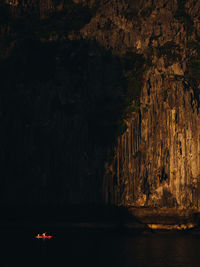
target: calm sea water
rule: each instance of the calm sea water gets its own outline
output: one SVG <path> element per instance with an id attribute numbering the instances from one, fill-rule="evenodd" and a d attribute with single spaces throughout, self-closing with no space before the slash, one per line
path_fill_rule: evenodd
<path id="1" fill-rule="evenodd" d="M 82 231 L 73 231 L 62 229 L 46 229 L 40 227 L 36 228 L 22 228 L 20 229 L 1 229 L 1 241 L 0 260 L 6 260 L 8 266 L 20 266 L 19 264 L 25 263 L 26 266 L 46 266 L 66 266 L 74 267 L 79 266 L 81 267 L 86 266 L 133 267 L 152 266 L 159 267 L 166 266 L 187 267 L 200 266 L 200 235 L 175 233 L 150 233 L 135 235 L 126 233 L 114 233 Z M 33 237 L 38 233 L 42 233 L 45 229 L 55 237 L 50 240 L 38 240 Z"/>

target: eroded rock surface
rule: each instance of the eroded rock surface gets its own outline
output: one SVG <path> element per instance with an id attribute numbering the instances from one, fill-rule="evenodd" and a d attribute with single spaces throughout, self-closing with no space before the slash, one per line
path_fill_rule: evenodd
<path id="1" fill-rule="evenodd" d="M 194 207 L 199 207 L 199 170 L 199 123 L 198 100 L 194 92 L 198 88 L 192 88 L 185 76 L 188 61 L 192 51 L 187 48 L 187 41 L 196 39 L 199 33 L 198 4 L 191 1 L 186 1 L 185 11 L 193 22 L 193 29 L 189 33 L 189 22 L 182 22 L 174 17 L 176 10 L 180 8 L 180 3 L 176 1 L 146 1 L 133 4 L 135 15 L 127 18 L 125 9 L 131 10 L 130 4 L 115 1 L 115 4 L 107 2 L 104 12 L 100 12 L 92 21 L 81 30 L 84 38 L 94 38 L 106 47 L 116 53 L 122 53 L 130 49 L 135 49 L 140 53 L 145 53 L 148 48 L 152 48 L 152 59 L 153 65 L 145 75 L 142 90 L 140 112 L 127 121 L 128 131 L 122 136 L 118 138 L 118 144 L 115 149 L 113 164 L 106 166 L 106 173 L 104 177 L 104 194 L 106 202 L 116 204 L 141 206 Z M 171 62 L 169 55 L 158 55 L 157 50 L 168 42 L 174 42 L 177 46 L 177 50 L 180 57 L 173 57 Z M 110 28 L 106 30 L 101 27 L 110 19 Z M 98 24 L 102 25 L 99 30 L 94 30 Z M 149 15 L 141 16 L 145 10 Z"/>
<path id="2" fill-rule="evenodd" d="M 198 63 L 195 67 L 197 74 L 194 79 L 189 69 L 189 62 L 191 57 L 198 54 L 200 35 L 200 24 L 199 17 L 200 1 L 191 0 L 187 1 L 166 0 L 152 1 L 97 1 L 82 1 L 73 1 L 91 7 L 98 6 L 92 18 L 80 29 L 67 32 L 67 37 L 71 40 L 94 41 L 117 58 L 129 52 L 135 52 L 144 56 L 152 62 L 142 78 L 142 83 L 139 112 L 132 112 L 131 116 L 126 119 L 127 129 L 125 133 L 119 137 L 113 150 L 112 159 L 105 162 L 103 158 L 106 153 L 106 149 L 90 142 L 87 121 L 84 117 L 84 107 L 77 113 L 78 119 L 68 120 L 67 124 L 70 132 L 67 147 L 69 155 L 63 156 L 70 171 L 70 177 L 81 177 L 76 181 L 63 183 L 67 193 L 62 192 L 62 201 L 71 201 L 74 197 L 78 201 L 94 202 L 96 194 L 101 194 L 103 202 L 116 205 L 144 207 L 162 207 L 199 208 L 200 194 L 200 162 L 199 147 L 200 143 L 199 114 L 199 98 Z M 98 49 L 91 49 L 87 59 L 95 77 L 88 78 L 90 74 L 83 70 L 81 76 L 86 78 L 86 88 L 96 87 L 95 92 L 104 88 L 112 88 L 114 94 L 113 80 L 118 83 L 116 77 L 121 72 L 114 67 L 120 63 L 117 59 L 108 64 L 101 63 L 95 64 L 92 59 L 99 61 Z M 55 5 L 54 1 L 40 1 L 39 5 L 42 18 L 52 10 L 62 10 L 65 1 L 60 1 L 59 5 Z M 60 72 L 61 80 L 73 88 L 70 81 L 70 74 Z M 18 5 L 20 1 L 8 1 L 13 8 Z M 59 127 L 65 121 L 58 112 Z M 106 75 L 98 76 L 102 71 L 102 67 L 107 68 Z M 77 189 L 77 197 L 71 188 L 71 182 Z M 64 106 L 66 102 L 64 97 L 59 96 L 64 102 L 58 105 Z M 61 130 L 60 135 L 64 137 L 67 131 Z M 83 102 L 88 112 L 87 101 Z M 83 171 L 87 172 L 87 176 L 82 176 Z M 188 46 L 190 42 L 193 41 L 193 46 Z M 77 57 L 78 53 L 70 56 Z M 105 125 L 104 132 L 108 131 Z M 59 162 L 58 157 L 54 162 Z M 65 193 L 70 196 L 65 198 Z M 59 95 L 63 95 L 61 89 Z M 74 133 L 80 131 L 80 135 Z M 48 154 L 47 148 L 44 154 Z M 108 76 L 110 70 L 110 81 Z M 81 128 L 82 122 L 85 126 Z M 44 176 L 49 174 L 44 172 Z"/>

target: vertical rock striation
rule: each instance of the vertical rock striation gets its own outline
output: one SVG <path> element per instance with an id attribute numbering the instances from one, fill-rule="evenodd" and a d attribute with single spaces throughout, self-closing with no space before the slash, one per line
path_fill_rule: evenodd
<path id="1" fill-rule="evenodd" d="M 139 114 L 134 114 L 127 122 L 128 130 L 117 140 L 117 144 L 114 150 L 114 156 L 111 164 L 107 163 L 103 183 L 103 191 L 105 202 L 120 205 L 181 207 L 179 208 L 194 207 L 199 207 L 200 182 L 199 155 L 199 122 L 198 99 L 195 95 L 196 88 L 192 87 L 190 81 L 183 76 L 187 71 L 187 64 L 191 56 L 191 51 L 187 49 L 187 41 L 196 39 L 199 33 L 199 23 L 197 19 L 199 5 L 193 1 L 186 1 L 182 4 L 178 1 L 148 1 L 136 3 L 129 2 L 125 3 L 115 1 L 115 3 L 108 3 L 101 9 L 105 12 L 101 12 L 82 30 L 83 38 L 94 38 L 108 49 L 117 54 L 136 49 L 138 53 L 145 54 L 147 50 L 151 48 L 153 65 L 147 73 L 144 78 L 140 102 L 141 102 Z M 173 42 L 180 57 L 165 51 L 165 43 Z M 185 21 L 180 19 L 180 15 L 175 13 L 184 10 L 189 18 Z"/>
<path id="2" fill-rule="evenodd" d="M 49 107 L 56 97 L 59 107 L 51 118 L 49 110 L 44 120 L 54 129 L 54 140 L 59 148 L 44 147 L 43 164 L 45 170 L 36 170 L 43 181 L 44 187 L 48 184 L 47 177 L 56 176 L 59 169 L 62 180 L 63 190 L 58 193 L 63 202 L 84 202 L 96 203 L 102 201 L 108 204 L 128 206 L 199 208 L 200 202 L 200 162 L 199 95 L 198 62 L 190 62 L 193 56 L 198 57 L 200 42 L 199 1 L 190 0 L 186 1 L 172 0 L 118 1 L 74 1 L 74 5 L 81 4 L 94 12 L 92 17 L 84 21 L 83 26 L 79 29 L 72 29 L 67 25 L 68 29 L 62 38 L 75 43 L 79 41 L 87 44 L 87 56 L 81 59 L 83 45 L 78 46 L 72 51 L 71 45 L 66 46 L 67 58 L 71 65 L 64 69 L 57 63 L 56 80 L 60 85 L 50 83 L 45 85 L 49 101 Z M 114 148 L 102 146 L 98 142 L 109 127 L 106 123 L 98 124 L 101 107 L 105 104 L 104 97 L 108 99 L 116 93 L 115 88 L 121 86 L 119 78 L 121 74 L 120 58 L 130 51 L 144 56 L 149 63 L 149 68 L 143 73 L 139 110 L 125 119 L 127 130 L 123 135 L 118 136 Z M 64 9 L 66 0 L 60 1 L 56 5 L 54 0 L 37 1 L 39 17 L 43 19 L 50 16 L 53 12 Z M 15 11 L 21 3 L 25 8 L 27 1 L 8 1 Z M 91 125 L 101 128 L 100 133 L 93 131 Z M 62 60 L 62 53 L 57 53 L 57 62 Z M 41 99 L 34 102 L 42 109 Z M 29 142 L 31 151 L 34 141 L 30 138 Z M 107 154 L 113 155 L 110 160 L 105 159 Z M 45 86 L 39 81 L 39 87 Z M 28 6 L 33 6 L 31 0 Z M 5 26 L 1 31 L 7 31 Z M 53 159 L 48 154 L 54 154 Z M 64 178 L 68 172 L 69 178 Z M 37 107 L 32 108 L 37 112 Z M 71 108 L 76 110 L 71 113 Z M 74 68 L 74 72 L 69 70 Z"/>

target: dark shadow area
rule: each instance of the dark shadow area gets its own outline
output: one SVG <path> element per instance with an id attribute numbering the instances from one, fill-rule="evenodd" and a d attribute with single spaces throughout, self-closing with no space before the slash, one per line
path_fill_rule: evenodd
<path id="1" fill-rule="evenodd" d="M 153 232 L 147 225 L 131 214 L 126 208 L 122 207 L 99 205 L 68 205 L 64 207 L 40 206 L 15 206 L 1 206 L 0 230 L 6 232 L 20 230 L 27 232 L 31 231 L 35 233 L 43 231 L 44 232 L 56 233 L 58 237 L 63 233 L 92 232 L 100 233 L 98 232 L 106 233 L 131 234 L 135 235 L 144 232 Z"/>
<path id="2" fill-rule="evenodd" d="M 127 129 L 124 119 L 129 117 L 132 112 L 138 110 L 142 75 L 146 66 L 144 56 L 134 53 L 128 53 L 121 57 L 117 57 L 93 40 L 69 40 L 66 35 L 72 30 L 77 31 L 89 22 L 96 9 L 74 4 L 69 1 L 68 0 L 60 11 L 50 12 L 47 17 L 40 18 L 36 6 L 30 17 L 18 7 L 18 12 L 10 13 L 10 19 L 3 24 L 10 26 L 10 33 L 1 39 L 2 48 L 8 41 L 9 47 L 1 57 L 0 66 L 1 79 L 0 108 L 1 161 L 0 200 L 3 211 L 13 205 L 13 210 L 10 214 L 15 214 L 14 209 L 18 210 L 22 214 L 37 213 L 33 208 L 43 206 L 48 210 L 47 214 L 56 207 L 64 207 L 68 205 L 77 205 L 102 204 L 102 184 L 105 162 L 112 158 L 113 149 L 117 137 Z M 90 218 L 90 214 L 95 214 L 95 207 L 86 212 L 86 217 Z M 61 216 L 65 208 L 60 208 L 54 218 Z M 76 20 L 80 11 L 82 15 Z M 39 209 L 42 218 L 43 210 Z M 9 218 L 9 212 L 5 216 Z"/>
<path id="3" fill-rule="evenodd" d="M 7 196 L 11 201 L 17 198 L 19 202 L 52 202 L 57 201 L 61 203 L 72 202 L 81 202 L 86 196 L 88 202 L 94 202 L 95 194 L 99 202 L 98 192 L 100 185 L 99 176 L 103 174 L 104 163 L 107 159 L 107 151 L 114 143 L 117 136 L 123 132 L 123 117 L 128 112 L 124 112 L 127 104 L 126 86 L 122 85 L 123 76 L 121 63 L 119 58 L 115 57 L 94 42 L 81 40 L 77 41 L 63 41 L 44 43 L 37 40 L 28 39 L 18 42 L 7 60 L 1 62 L 2 88 L 0 101 L 1 105 L 2 173 L 2 200 Z M 79 194 L 84 192 L 85 196 Z"/>
<path id="4" fill-rule="evenodd" d="M 1 205 L 1 214 L 2 214 L 1 218 L 2 222 L 4 221 L 15 221 L 15 219 L 22 222 L 22 221 L 42 223 L 46 223 L 50 222 L 54 223 L 59 222 L 104 222 L 108 221 L 112 222 L 118 222 L 120 223 L 134 221 L 140 223 L 134 216 L 129 213 L 127 209 L 123 207 L 119 207 L 108 205 L 107 206 L 101 205 L 90 205 L 66 205 L 65 207 L 55 206 L 54 207 L 50 206 L 41 205 L 35 206 L 37 205 L 31 207 L 27 205 L 19 206 L 13 206 L 15 205 L 5 207 Z"/>

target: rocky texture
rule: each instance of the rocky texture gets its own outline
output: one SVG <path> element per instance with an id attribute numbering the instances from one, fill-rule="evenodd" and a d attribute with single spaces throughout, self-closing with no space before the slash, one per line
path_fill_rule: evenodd
<path id="1" fill-rule="evenodd" d="M 194 41 L 199 48 L 200 29 L 199 14 L 199 1 L 178 1 L 174 0 L 150 1 L 98 1 L 98 7 L 92 17 L 77 30 L 69 29 L 66 34 L 69 39 L 86 42 L 94 41 L 100 45 L 105 51 L 109 51 L 112 55 L 108 61 L 113 63 L 98 63 L 99 57 L 94 55 L 93 62 L 89 64 L 87 75 L 83 70 L 81 76 L 75 75 L 71 80 L 72 74 L 62 75 L 67 77 L 62 88 L 64 88 L 67 83 L 72 90 L 77 87 L 68 81 L 85 77 L 87 88 L 95 87 L 95 95 L 102 89 L 116 94 L 114 88 L 120 85 L 120 81 L 116 78 L 121 72 L 120 59 L 128 52 L 135 52 L 142 55 L 150 61 L 149 68 L 144 74 L 141 80 L 142 83 L 139 112 L 133 112 L 125 120 L 128 127 L 125 133 L 118 137 L 114 147 L 103 146 L 97 142 L 102 138 L 89 127 L 88 116 L 86 120 L 84 115 L 93 111 L 86 107 L 88 102 L 83 99 L 83 94 L 80 101 L 85 102 L 81 109 L 68 119 L 61 119 L 64 113 L 57 114 L 56 122 L 60 121 L 57 134 L 61 134 L 63 140 L 67 140 L 67 149 L 62 152 L 70 154 L 63 156 L 63 167 L 68 166 L 61 175 L 65 186 L 62 193 L 63 201 L 87 201 L 91 202 L 98 201 L 116 205 L 131 206 L 194 208 L 199 208 L 200 190 L 200 171 L 199 144 L 200 140 L 198 94 L 199 81 L 197 75 L 193 78 L 189 65 L 190 58 L 198 53 L 198 49 L 188 46 L 188 41 Z M 50 160 L 44 170 L 37 170 L 40 178 L 44 176 L 44 185 L 51 175 Z M 48 0 L 39 7 L 47 13 L 56 8 Z M 91 9 L 95 7 L 95 1 L 73 1 L 78 2 Z M 108 131 L 108 124 L 102 124 L 96 128 L 101 130 L 101 134 Z M 89 53 L 98 53 L 98 49 L 90 49 L 95 46 L 91 43 Z M 66 105 L 65 98 L 60 96 L 60 106 Z M 95 126 L 99 119 L 97 112 L 96 117 L 90 125 Z M 66 132 L 60 125 L 66 121 L 68 124 Z M 45 154 L 43 158 L 48 158 L 49 150 L 45 148 Z M 107 151 L 110 151 L 111 160 L 107 160 Z M 104 105 L 103 101 L 98 105 L 99 109 Z M 91 136 L 99 136 L 91 142 Z M 68 181 L 66 178 L 68 170 L 70 174 Z M 102 71 L 107 67 L 107 75 Z M 53 170 L 57 176 L 57 167 Z M 93 93 L 89 94 L 89 98 L 93 97 Z M 59 163 L 59 155 L 55 161 Z M 84 168 L 86 175 L 82 176 Z M 92 72 L 92 79 L 88 78 Z M 60 1 L 61 6 L 65 1 Z M 66 101 L 71 101 L 69 96 Z M 95 63 L 98 67 L 95 71 Z M 198 71 L 198 65 L 194 68 Z M 102 79 L 97 75 L 101 74 Z M 68 198 L 64 199 L 67 193 Z M 102 57 L 102 52 L 98 55 Z M 76 73 L 78 68 L 74 68 Z M 58 95 L 62 95 L 62 90 Z M 94 200 L 98 193 L 98 198 Z"/>
<path id="2" fill-rule="evenodd" d="M 191 51 L 186 48 L 187 40 L 194 40 L 199 33 L 199 22 L 197 18 L 199 5 L 190 0 L 184 8 L 184 3 L 173 1 L 148 1 L 136 3 L 124 3 L 115 1 L 115 4 L 107 2 L 100 13 L 87 25 L 81 31 L 85 38 L 94 38 L 108 49 L 112 49 L 113 53 L 119 54 L 131 49 L 136 49 L 138 53 L 146 53 L 147 49 L 151 48 L 153 65 L 144 78 L 141 99 L 140 112 L 127 121 L 128 131 L 122 136 L 118 138 L 118 143 L 115 149 L 113 164 L 106 166 L 106 172 L 104 178 L 104 194 L 106 203 L 138 206 L 199 207 L 199 161 L 199 129 L 198 96 L 195 100 L 194 91 L 198 88 L 191 88 L 190 83 L 184 76 Z M 181 57 L 172 56 L 172 61 L 169 54 L 156 53 L 162 46 L 172 41 L 177 45 L 176 51 Z M 188 14 L 189 20 L 180 22 L 180 16 L 174 17 L 181 8 Z M 191 21 L 195 22 L 193 31 L 189 32 L 190 25 Z M 134 13 L 127 17 L 127 14 L 131 13 L 131 8 Z M 149 14 L 144 15 L 145 11 Z"/>

